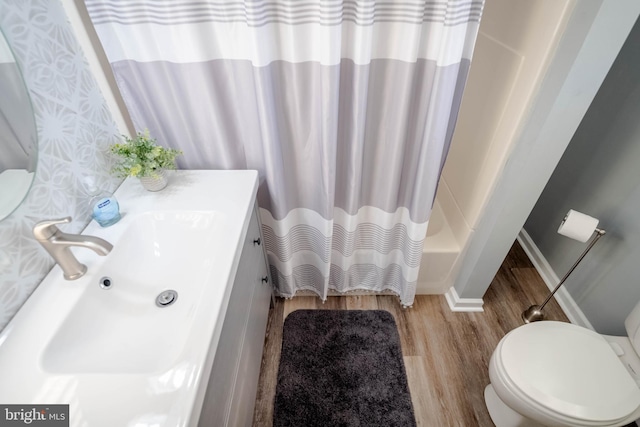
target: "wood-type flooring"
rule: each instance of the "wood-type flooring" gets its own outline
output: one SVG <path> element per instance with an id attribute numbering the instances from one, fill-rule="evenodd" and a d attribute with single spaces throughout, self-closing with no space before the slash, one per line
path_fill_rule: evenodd
<path id="1" fill-rule="evenodd" d="M 318 297 L 304 296 L 286 300 L 276 297 L 276 304 L 270 311 L 257 396 L 253 426 L 272 426 L 273 406 L 282 335 L 283 322 L 287 315 L 296 309 L 387 309 L 395 318 L 400 334 L 403 354 L 416 420 L 418 426 L 432 426 L 488 427 L 493 426 L 485 406 L 483 394 L 485 386 L 489 383 L 488 370 L 489 359 L 497 343 L 506 333 L 523 324 L 520 313 L 532 304 L 541 304 L 549 291 L 519 244 L 515 242 L 484 297 L 484 312 L 452 312 L 443 295 L 418 295 L 412 308 L 403 309 L 397 297 L 373 295 L 329 297 L 324 304 Z M 569 321 L 553 298 L 544 309 L 549 320 Z"/>

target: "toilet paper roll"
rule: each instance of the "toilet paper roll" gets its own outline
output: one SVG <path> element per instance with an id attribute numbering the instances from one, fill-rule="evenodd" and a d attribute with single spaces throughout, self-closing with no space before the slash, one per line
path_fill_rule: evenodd
<path id="1" fill-rule="evenodd" d="M 571 209 L 569 211 L 560 225 L 558 233 L 581 242 L 586 242 L 593 234 L 599 222 L 599 220 L 590 216 Z"/>

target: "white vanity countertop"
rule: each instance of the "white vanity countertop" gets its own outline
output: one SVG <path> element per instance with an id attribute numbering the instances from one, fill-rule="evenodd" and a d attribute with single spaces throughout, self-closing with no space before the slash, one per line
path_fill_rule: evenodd
<path id="1" fill-rule="evenodd" d="M 75 281 L 63 281 L 61 269 L 56 265 L 0 335 L 0 404 L 70 404 L 70 426 L 127 427 L 194 426 L 203 400 L 213 357 L 208 348 L 217 348 L 226 309 L 257 192 L 258 176 L 256 171 L 177 171 L 169 174 L 169 186 L 157 193 L 145 191 L 137 179 L 127 179 L 115 193 L 120 205 L 122 220 L 110 227 L 102 228 L 93 220 L 81 234 L 98 236 L 112 243 L 115 249 L 104 258 L 85 248 L 73 248 L 75 256 L 88 267 L 88 274 Z M 130 226 L 138 227 L 141 216 L 151 212 L 176 215 L 206 215 L 216 236 L 206 242 L 207 261 L 198 267 L 200 280 L 185 280 L 198 283 L 175 283 L 179 296 L 174 307 L 156 308 L 154 299 L 147 304 L 146 294 L 144 308 L 119 315 L 118 310 L 130 303 L 124 289 L 101 290 L 98 282 L 105 269 L 118 270 L 108 263 L 109 256 L 119 260 L 127 240 L 142 235 L 131 232 Z M 103 333 L 118 337 L 113 330 L 124 335 L 143 346 L 166 333 L 166 340 L 155 359 L 138 369 L 126 363 L 105 364 L 79 358 L 84 366 L 73 372 L 64 363 L 77 355 L 59 351 L 51 356 L 51 349 L 76 347 L 81 349 L 85 342 L 102 343 L 96 337 Z M 141 329 L 127 326 L 127 321 L 140 323 L 137 317 L 145 316 L 147 312 L 154 316 L 182 314 L 162 326 L 163 330 L 140 333 Z M 120 346 L 104 345 L 105 358 L 138 357 L 140 353 Z M 72 331 L 84 329 L 75 342 L 59 340 L 61 331 L 72 319 Z M 117 295 L 125 295 L 122 303 L 109 307 L 105 302 Z M 136 263 L 121 268 L 135 273 Z M 180 247 L 187 255 L 190 247 Z M 98 307 L 88 312 L 84 307 Z"/>

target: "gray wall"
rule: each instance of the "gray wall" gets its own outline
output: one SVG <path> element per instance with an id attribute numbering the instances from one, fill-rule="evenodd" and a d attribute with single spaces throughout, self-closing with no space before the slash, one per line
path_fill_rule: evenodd
<path id="1" fill-rule="evenodd" d="M 566 212 L 571 208 L 600 219 L 600 227 L 608 231 L 565 283 L 566 288 L 598 332 L 609 334 L 625 334 L 623 321 L 640 297 L 640 24 L 637 22 L 592 104 L 530 215 L 524 227 L 558 276 L 562 277 L 587 245 L 557 234 L 557 229 Z"/>

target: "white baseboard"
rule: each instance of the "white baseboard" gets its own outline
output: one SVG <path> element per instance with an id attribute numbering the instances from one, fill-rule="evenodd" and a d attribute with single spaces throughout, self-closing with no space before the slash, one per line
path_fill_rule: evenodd
<path id="1" fill-rule="evenodd" d="M 550 291 L 553 290 L 560 280 L 535 243 L 523 228 L 518 235 L 517 239 Z M 594 328 L 583 313 L 569 293 L 563 286 L 555 293 L 554 297 L 566 315 L 572 323 L 581 326 L 594 330 Z"/>
<path id="2" fill-rule="evenodd" d="M 445 297 L 449 306 L 452 311 L 457 312 L 483 312 L 483 300 L 480 298 L 460 298 L 457 292 L 453 286 L 445 293 Z"/>

